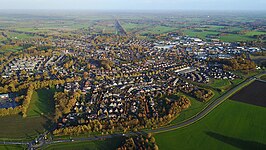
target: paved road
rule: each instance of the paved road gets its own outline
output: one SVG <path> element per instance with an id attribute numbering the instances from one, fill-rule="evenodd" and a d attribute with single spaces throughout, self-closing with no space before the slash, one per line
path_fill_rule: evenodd
<path id="1" fill-rule="evenodd" d="M 227 99 L 234 93 L 249 83 L 256 80 L 259 75 L 257 75 L 257 76 L 249 78 L 243 82 L 227 92 L 223 95 L 211 103 L 206 107 L 199 113 L 193 117 L 181 123 L 175 125 L 169 126 L 165 126 L 160 128 L 149 130 L 145 130 L 145 132 L 149 132 L 154 133 L 163 132 L 177 129 L 183 127 L 187 126 L 196 122 L 201 119 L 208 114 L 215 108 Z M 93 136 L 81 138 L 73 138 L 72 140 L 66 139 L 62 140 L 46 141 L 42 137 L 41 145 L 41 146 L 59 143 L 66 143 L 76 141 L 89 141 L 102 140 L 117 137 L 125 136 L 129 136 L 141 134 L 143 133 L 143 131 L 141 132 L 129 132 L 125 134 L 115 134 L 105 135 Z M 0 142 L 0 144 L 27 145 L 29 146 L 29 149 L 34 149 L 37 147 L 32 144 L 34 142 Z"/>

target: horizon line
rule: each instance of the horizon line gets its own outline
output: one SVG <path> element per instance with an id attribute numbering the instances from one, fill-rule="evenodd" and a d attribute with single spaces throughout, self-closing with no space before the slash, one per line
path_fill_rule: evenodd
<path id="1" fill-rule="evenodd" d="M 140 11 L 148 11 L 146 12 L 155 11 L 171 12 L 184 11 L 200 11 L 204 12 L 208 11 L 219 12 L 266 12 L 266 8 L 265 10 L 259 9 L 255 10 L 243 9 L 74 9 L 76 8 L 72 9 L 66 8 L 65 9 L 59 8 L 58 9 L 50 8 L 37 9 L 33 8 L 33 9 L 24 8 L 20 9 L 14 8 L 3 8 L 5 9 L 0 8 L 0 11 L 16 11 L 18 10 L 25 11 L 23 10 L 28 11 L 127 11 L 131 12 Z"/>

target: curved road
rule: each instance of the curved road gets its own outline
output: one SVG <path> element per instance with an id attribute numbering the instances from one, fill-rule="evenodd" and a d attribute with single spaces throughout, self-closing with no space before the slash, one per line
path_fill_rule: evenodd
<path id="1" fill-rule="evenodd" d="M 198 114 L 187 120 L 178 124 L 170 126 L 166 126 L 155 129 L 150 130 L 146 130 L 142 131 L 154 133 L 164 132 L 177 129 L 183 127 L 187 126 L 196 122 L 201 119 L 208 114 L 215 108 L 218 106 L 227 99 L 233 94 L 245 86 L 252 82 L 256 80 L 258 76 L 262 75 L 260 74 L 253 77 L 251 77 L 227 92 L 217 99 L 208 105 L 200 112 Z M 75 141 L 90 141 L 107 139 L 115 137 L 124 136 L 129 136 L 141 134 L 141 132 L 129 132 L 125 134 L 120 133 L 118 134 L 103 135 L 86 137 L 82 138 L 74 138 L 71 140 L 66 140 L 46 141 L 43 140 L 41 146 L 59 143 L 65 143 Z M 0 144 L 27 145 L 29 146 L 29 149 L 34 149 L 37 147 L 32 144 L 34 142 L 0 142 Z M 261 73 L 264 74 L 266 73 Z"/>

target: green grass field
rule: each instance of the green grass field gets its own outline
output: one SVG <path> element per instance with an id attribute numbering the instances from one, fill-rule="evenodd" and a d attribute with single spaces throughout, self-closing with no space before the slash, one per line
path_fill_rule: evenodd
<path id="1" fill-rule="evenodd" d="M 236 34 L 236 32 L 239 32 L 246 29 L 239 27 L 231 27 L 217 26 L 205 25 L 207 26 L 184 30 L 184 34 L 193 37 L 198 37 L 205 40 L 208 35 L 215 36 L 219 39 L 225 42 L 233 42 L 244 41 L 248 41 L 257 40 L 254 38 L 252 38 L 252 36 L 257 35 L 261 35 L 266 34 L 266 32 L 253 30 L 248 32 L 244 34 Z M 221 33 L 227 33 L 227 34 L 220 36 L 218 35 Z"/>
<path id="2" fill-rule="evenodd" d="M 169 32 L 174 31 L 175 31 L 178 29 L 176 28 L 164 26 L 152 26 L 154 27 L 149 27 L 144 30 L 141 32 L 140 33 L 144 34 L 148 33 L 149 34 L 160 34 Z"/>
<path id="3" fill-rule="evenodd" d="M 225 89 L 229 87 L 231 85 L 230 80 L 226 79 L 213 79 L 211 84 L 209 85 L 212 87 L 221 89 Z"/>
<path id="4" fill-rule="evenodd" d="M 0 145 L 0 150 L 21 150 L 26 149 L 26 146 L 18 145 Z"/>
<path id="5" fill-rule="evenodd" d="M 27 112 L 27 116 L 31 117 L 36 116 L 40 116 L 42 114 L 48 115 L 53 113 L 54 111 L 54 104 L 53 97 L 55 90 L 55 89 L 51 88 L 53 89 L 41 89 L 33 92 L 33 93 L 30 105 Z"/>
<path id="6" fill-rule="evenodd" d="M 265 35 L 266 33 L 266 32 L 258 31 L 251 31 L 249 32 L 248 32 L 244 35 L 248 36 L 261 35 Z"/>
<path id="7" fill-rule="evenodd" d="M 21 116 L 17 115 L 14 115 L 12 116 L 1 117 L 0 120 L 0 139 L 23 139 L 23 140 L 27 139 L 31 139 L 35 138 L 36 135 L 42 132 L 46 129 L 46 119 L 42 117 L 22 118 Z"/>
<path id="8" fill-rule="evenodd" d="M 98 141 L 84 142 L 79 142 L 65 143 L 61 144 L 49 145 L 49 146 L 44 149 L 46 150 L 62 150 L 60 149 L 68 150 L 72 150 L 76 149 L 81 150 L 114 150 L 121 145 L 122 138 L 113 138 L 111 139 L 106 140 L 102 141 Z"/>
<path id="9" fill-rule="evenodd" d="M 3 52 L 1 53 L 8 52 L 17 52 L 22 50 L 23 48 L 19 46 L 14 46 L 11 48 L 0 48 L 0 53 Z"/>
<path id="10" fill-rule="evenodd" d="M 19 115 L 0 117 L 0 138 L 4 138 L 23 139 L 30 139 L 34 138 L 37 134 L 42 133 L 42 132 L 50 127 L 48 119 L 40 115 L 42 114 L 46 116 L 50 116 L 54 111 L 54 107 L 53 96 L 55 89 L 51 88 L 53 89 L 42 89 L 38 90 L 33 93 L 31 102 L 27 113 L 28 117 L 24 118 L 23 118 Z"/>
<path id="11" fill-rule="evenodd" d="M 34 36 L 22 33 L 8 32 L 6 32 L 7 36 L 12 39 L 19 39 L 17 40 L 26 39 L 32 38 L 36 38 L 39 36 Z"/>
<path id="12" fill-rule="evenodd" d="M 182 111 L 177 118 L 170 123 L 171 124 L 175 124 L 180 123 L 194 116 L 201 111 L 205 107 L 213 101 L 223 94 L 224 93 L 219 93 L 219 92 L 215 90 L 211 90 L 214 92 L 214 96 L 207 102 L 201 102 L 192 97 L 191 97 L 187 95 L 185 95 L 191 102 L 191 106 L 187 109 Z M 180 93 L 178 93 L 181 95 L 184 95 Z"/>
<path id="13" fill-rule="evenodd" d="M 142 24 L 138 24 L 132 23 L 122 23 L 123 28 L 127 31 L 130 32 L 130 31 L 142 28 L 146 25 Z"/>
<path id="14" fill-rule="evenodd" d="M 255 40 L 255 39 L 248 36 L 237 34 L 226 34 L 228 35 L 221 36 L 220 39 L 221 40 L 225 42 L 231 42 L 246 41 L 250 41 Z"/>
<path id="15" fill-rule="evenodd" d="M 265 122 L 266 108 L 261 107 L 238 102 L 229 100 L 227 100 L 208 115 L 201 120 L 187 127 L 155 135 L 157 143 L 160 149 L 164 150 L 179 149 L 229 149 L 265 149 L 266 141 L 266 129 Z"/>
<path id="16" fill-rule="evenodd" d="M 193 30 L 186 30 L 185 29 L 184 34 L 192 37 L 197 37 L 202 39 L 206 39 L 206 36 L 211 35 L 212 36 L 216 36 L 220 33 L 219 32 L 209 31 L 204 31 L 200 32 Z"/>
<path id="17" fill-rule="evenodd" d="M 173 124 L 179 123 L 195 115 L 203 108 L 204 108 L 205 104 L 205 103 L 199 101 L 191 97 L 187 96 L 190 100 L 191 102 L 191 106 L 187 109 L 182 111 L 178 117 L 170 123 Z"/>

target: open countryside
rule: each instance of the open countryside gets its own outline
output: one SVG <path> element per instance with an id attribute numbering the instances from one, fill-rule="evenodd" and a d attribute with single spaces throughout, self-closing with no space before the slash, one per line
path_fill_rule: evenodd
<path id="1" fill-rule="evenodd" d="M 244 88 L 231 97 L 232 100 L 238 101 L 242 102 L 259 106 L 266 107 L 266 95 L 265 91 L 266 87 L 266 81 L 264 80 L 259 80 L 254 82 L 248 86 Z"/>

